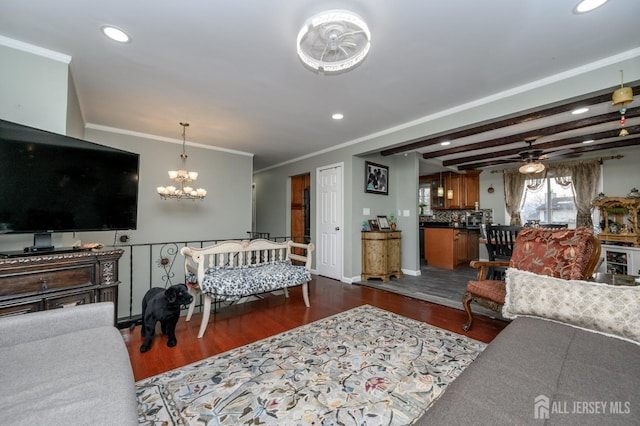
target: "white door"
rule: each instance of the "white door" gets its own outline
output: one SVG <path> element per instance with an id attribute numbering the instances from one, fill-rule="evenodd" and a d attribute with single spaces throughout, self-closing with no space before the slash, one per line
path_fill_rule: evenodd
<path id="1" fill-rule="evenodd" d="M 317 249 L 316 260 L 317 274 L 341 281 L 343 274 L 343 179 L 342 175 L 343 165 L 339 164 L 317 169 L 317 233 L 318 237 L 316 243 Z"/>

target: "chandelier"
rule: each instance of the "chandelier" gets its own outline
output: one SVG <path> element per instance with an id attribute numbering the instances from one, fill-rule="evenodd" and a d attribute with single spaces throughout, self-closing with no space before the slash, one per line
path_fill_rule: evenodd
<path id="1" fill-rule="evenodd" d="M 370 49 L 371 34 L 364 20 L 354 13 L 346 10 L 330 10 L 315 15 L 307 20 L 297 36 L 297 52 L 300 59 L 311 70 L 327 74 L 344 72 L 354 67 L 364 60 Z"/>
<path id="2" fill-rule="evenodd" d="M 192 199 L 190 200 L 203 199 L 206 195 L 207 191 L 202 188 L 194 189 L 190 186 L 185 186 L 186 183 L 194 182 L 198 176 L 198 172 L 188 171 L 186 169 L 186 162 L 187 156 L 185 152 L 186 140 L 186 129 L 189 125 L 189 123 L 180 122 L 180 124 L 183 128 L 182 135 L 183 140 L 182 145 L 181 164 L 182 168 L 179 170 L 168 171 L 169 178 L 175 182 L 176 182 L 177 186 L 172 185 L 168 186 L 161 186 L 157 187 L 157 192 L 162 199 Z"/>

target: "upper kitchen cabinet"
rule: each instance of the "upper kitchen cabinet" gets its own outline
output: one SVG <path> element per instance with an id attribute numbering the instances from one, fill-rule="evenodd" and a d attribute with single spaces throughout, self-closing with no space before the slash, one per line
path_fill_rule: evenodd
<path id="1" fill-rule="evenodd" d="M 440 187 L 444 188 L 445 180 L 445 176 L 441 174 L 434 175 L 430 175 L 420 176 L 419 181 L 420 185 L 428 185 L 430 188 L 431 208 L 437 210 L 446 208 L 445 203 L 446 195 L 446 191 L 443 190 L 441 194 L 438 192 L 438 188 Z"/>
<path id="2" fill-rule="evenodd" d="M 475 203 L 479 201 L 479 178 L 480 170 L 468 170 L 465 174 L 461 174 L 449 172 L 440 176 L 440 174 L 424 176 L 420 177 L 420 183 L 423 184 L 427 183 L 431 185 L 432 208 L 441 210 L 444 209 L 471 209 L 475 207 Z M 438 195 L 437 188 L 442 185 L 443 191 L 442 196 Z"/>
<path id="3" fill-rule="evenodd" d="M 445 208 L 452 209 L 470 209 L 475 207 L 475 203 L 479 201 L 479 174 L 482 172 L 478 170 L 470 170 L 463 174 L 450 173 L 448 176 L 448 184 L 446 187 L 446 195 Z"/>

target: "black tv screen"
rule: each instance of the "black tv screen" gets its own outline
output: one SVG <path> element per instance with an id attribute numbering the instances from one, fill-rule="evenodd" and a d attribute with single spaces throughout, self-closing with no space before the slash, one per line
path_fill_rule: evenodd
<path id="1" fill-rule="evenodd" d="M 89 142 L 21 125 L 0 119 L 0 233 L 26 233 L 113 230 L 135 229 L 137 224 L 137 210 L 139 155 Z"/>

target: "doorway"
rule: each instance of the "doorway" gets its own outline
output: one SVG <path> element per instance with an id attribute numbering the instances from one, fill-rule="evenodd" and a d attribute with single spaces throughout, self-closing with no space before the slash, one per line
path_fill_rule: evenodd
<path id="1" fill-rule="evenodd" d="M 291 177 L 291 203 L 290 207 L 291 221 L 291 225 L 290 234 L 293 241 L 306 244 L 310 242 L 310 178 L 310 173 L 303 174 Z"/>

